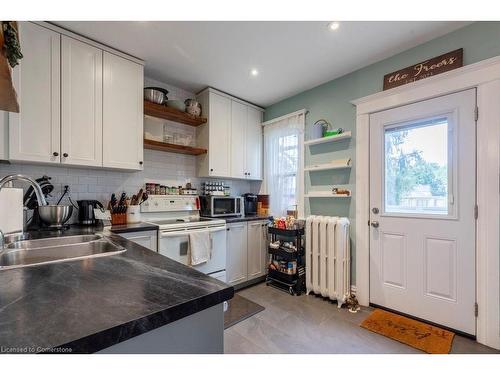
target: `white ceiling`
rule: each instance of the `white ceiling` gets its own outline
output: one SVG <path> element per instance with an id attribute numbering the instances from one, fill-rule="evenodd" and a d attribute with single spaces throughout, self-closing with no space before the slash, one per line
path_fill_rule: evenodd
<path id="1" fill-rule="evenodd" d="M 328 27 L 328 22 L 128 22 L 115 21 L 108 22 L 55 22 L 60 26 L 145 60 L 145 74 L 149 77 L 194 92 L 210 86 L 262 106 L 267 106 L 288 97 L 381 60 L 462 27 L 469 23 L 458 22 L 341 22 L 338 30 L 332 32 Z M 255 78 L 249 73 L 252 68 L 258 69 L 259 75 Z"/>

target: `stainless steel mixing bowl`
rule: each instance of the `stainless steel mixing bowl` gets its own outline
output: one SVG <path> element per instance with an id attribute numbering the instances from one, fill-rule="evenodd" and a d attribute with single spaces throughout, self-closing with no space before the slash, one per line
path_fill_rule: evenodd
<path id="1" fill-rule="evenodd" d="M 145 88 L 144 89 L 144 99 L 151 102 L 158 104 L 164 104 L 164 102 L 168 99 L 167 95 L 169 91 L 158 87 L 147 87 Z"/>
<path id="2" fill-rule="evenodd" d="M 55 227 L 59 227 L 65 224 L 70 218 L 72 214 L 73 210 L 73 206 L 67 205 L 45 205 L 38 207 L 38 212 L 40 217 L 42 221 L 51 226 Z"/>

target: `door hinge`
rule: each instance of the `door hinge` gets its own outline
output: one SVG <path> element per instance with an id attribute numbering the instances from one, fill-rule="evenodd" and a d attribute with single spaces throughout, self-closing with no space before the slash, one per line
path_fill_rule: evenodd
<path id="1" fill-rule="evenodd" d="M 479 114 L 479 110 L 477 106 L 476 105 L 474 112 L 474 117 L 475 121 L 478 121 Z"/>
<path id="2" fill-rule="evenodd" d="M 474 305 L 474 313 L 475 317 L 478 317 L 478 305 L 477 301 Z"/>
<path id="3" fill-rule="evenodd" d="M 477 203 L 474 207 L 474 217 L 477 221 L 478 217 L 478 207 Z"/>

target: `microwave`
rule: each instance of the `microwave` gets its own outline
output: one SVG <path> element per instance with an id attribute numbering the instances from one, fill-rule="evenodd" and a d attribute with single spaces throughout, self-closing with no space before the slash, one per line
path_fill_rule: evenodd
<path id="1" fill-rule="evenodd" d="M 223 217 L 238 216 L 242 215 L 242 202 L 241 197 L 218 196 L 214 196 L 200 196 L 200 210 L 201 216 L 210 217 Z"/>

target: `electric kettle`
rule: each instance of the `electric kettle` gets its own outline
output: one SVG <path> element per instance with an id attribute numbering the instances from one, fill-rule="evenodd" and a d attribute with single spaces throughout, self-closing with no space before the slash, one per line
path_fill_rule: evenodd
<path id="1" fill-rule="evenodd" d="M 95 200 L 78 200 L 77 202 L 79 209 L 78 213 L 79 225 L 94 225 L 98 224 L 98 220 L 95 219 L 94 212 L 94 208 L 99 208 L 104 209 L 103 205 L 99 201 Z"/>

